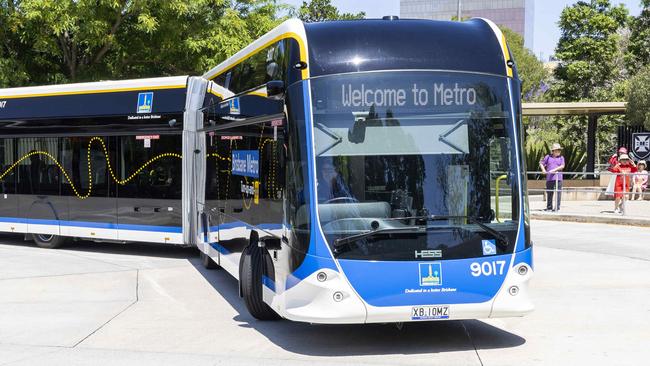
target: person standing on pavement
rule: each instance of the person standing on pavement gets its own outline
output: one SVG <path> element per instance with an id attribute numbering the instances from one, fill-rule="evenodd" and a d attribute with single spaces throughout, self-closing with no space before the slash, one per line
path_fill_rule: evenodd
<path id="1" fill-rule="evenodd" d="M 613 173 L 617 173 L 614 191 L 615 204 L 614 213 L 622 213 L 624 209 L 623 202 L 623 197 L 631 190 L 631 183 L 630 174 L 638 172 L 636 167 L 627 154 L 621 154 L 618 158 L 618 163 L 611 170 Z"/>
<path id="2" fill-rule="evenodd" d="M 562 184 L 563 180 L 563 175 L 561 172 L 565 167 L 565 160 L 562 154 L 562 146 L 558 143 L 553 143 L 551 150 L 551 154 L 549 154 L 540 160 L 540 167 L 542 172 L 546 175 L 547 211 L 559 211 L 560 209 Z M 555 209 L 553 206 L 553 198 L 557 191 Z"/>
<path id="3" fill-rule="evenodd" d="M 612 155 L 609 159 L 608 164 L 609 162 L 609 166 L 607 170 L 611 172 L 614 166 L 618 165 L 620 155 L 624 154 L 628 154 L 628 151 L 626 147 L 621 146 L 616 153 Z"/>
<path id="4" fill-rule="evenodd" d="M 635 194 L 638 193 L 639 195 L 637 199 L 639 201 L 643 200 L 643 192 L 647 189 L 648 177 L 648 173 L 646 170 L 646 163 L 643 159 L 637 163 L 637 174 L 633 176 L 633 181 L 632 200 L 634 200 Z"/>

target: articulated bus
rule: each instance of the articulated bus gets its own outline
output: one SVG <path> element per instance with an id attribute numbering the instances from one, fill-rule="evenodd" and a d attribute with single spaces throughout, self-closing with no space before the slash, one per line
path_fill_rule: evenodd
<path id="1" fill-rule="evenodd" d="M 459 22 L 389 19 L 308 23 L 290 19 L 200 77 L 185 77 L 0 90 L 0 181 L 1 185 L 0 231 L 27 233 L 41 246 L 58 247 L 67 236 L 97 240 L 142 241 L 197 246 L 206 268 L 222 268 L 238 280 L 240 293 L 252 317 L 264 320 L 281 318 L 312 323 L 377 323 L 520 316 L 534 309 L 526 291 L 533 271 L 522 145 L 520 82 L 504 37 L 494 23 L 481 19 Z"/>

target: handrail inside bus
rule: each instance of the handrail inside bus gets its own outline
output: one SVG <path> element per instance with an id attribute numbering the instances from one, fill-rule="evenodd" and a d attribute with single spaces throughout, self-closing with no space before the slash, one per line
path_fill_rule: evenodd
<path id="1" fill-rule="evenodd" d="M 500 218 L 499 209 L 499 201 L 500 181 L 508 177 L 505 174 L 498 177 L 497 177 L 495 185 L 496 185 L 495 190 L 495 204 L 496 218 L 497 222 L 501 222 Z"/>

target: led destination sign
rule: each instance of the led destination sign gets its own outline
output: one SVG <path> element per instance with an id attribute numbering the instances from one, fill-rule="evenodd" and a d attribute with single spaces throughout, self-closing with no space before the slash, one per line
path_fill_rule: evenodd
<path id="1" fill-rule="evenodd" d="M 456 83 L 453 84 L 441 82 L 427 86 L 413 82 L 409 88 L 378 88 L 366 87 L 365 83 L 357 87 L 350 84 L 343 84 L 341 87 L 341 104 L 346 107 L 368 107 L 372 106 L 379 107 L 414 106 L 444 106 L 465 105 L 470 106 L 476 104 L 477 100 L 477 91 L 472 87 L 463 87 Z"/>

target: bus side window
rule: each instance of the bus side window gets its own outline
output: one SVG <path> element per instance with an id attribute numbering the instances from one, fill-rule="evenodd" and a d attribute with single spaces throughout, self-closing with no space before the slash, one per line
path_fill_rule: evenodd
<path id="1" fill-rule="evenodd" d="M 15 184 L 16 172 L 15 168 L 9 171 L 15 159 L 14 154 L 14 148 L 13 139 L 0 139 L 0 175 L 4 174 L 4 177 L 0 181 L 0 194 L 11 194 L 15 193 Z"/>

